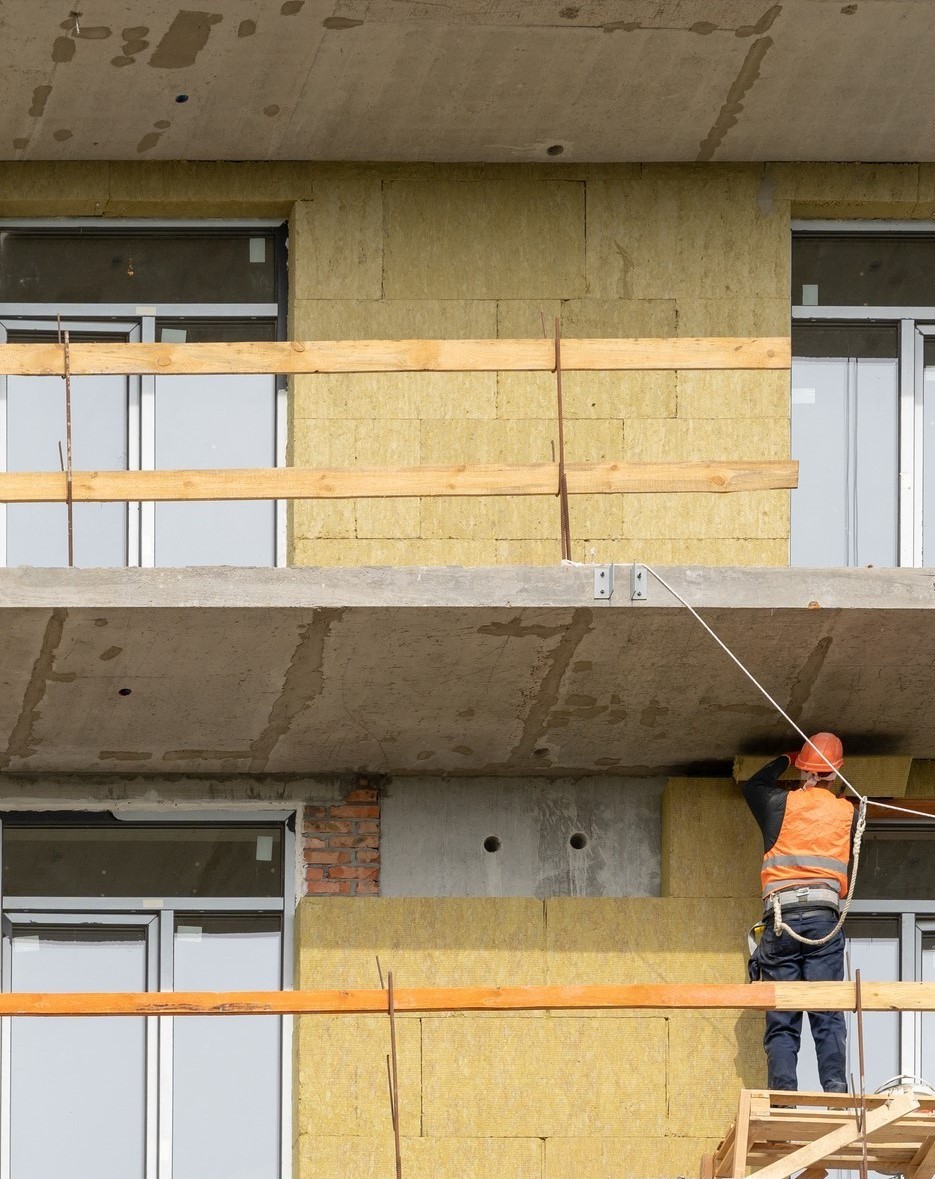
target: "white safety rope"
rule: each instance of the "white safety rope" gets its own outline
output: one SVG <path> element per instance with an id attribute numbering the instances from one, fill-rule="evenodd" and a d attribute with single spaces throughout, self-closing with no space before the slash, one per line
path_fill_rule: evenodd
<path id="1" fill-rule="evenodd" d="M 866 823 L 866 813 L 868 805 L 883 809 L 931 819 L 932 814 L 892 804 L 878 802 L 863 796 L 829 760 L 699 614 L 694 607 L 655 570 L 644 563 L 643 567 L 686 608 L 757 689 L 790 726 L 795 730 L 842 783 L 859 800 L 858 819 L 854 834 L 853 861 L 848 892 L 838 923 L 828 935 L 821 939 L 809 939 L 795 932 L 781 918 L 781 908 L 778 894 L 773 894 L 772 903 L 774 930 L 778 937 L 784 931 L 801 943 L 811 945 L 822 945 L 831 940 L 843 926 L 852 900 L 857 876 L 861 843 Z"/>

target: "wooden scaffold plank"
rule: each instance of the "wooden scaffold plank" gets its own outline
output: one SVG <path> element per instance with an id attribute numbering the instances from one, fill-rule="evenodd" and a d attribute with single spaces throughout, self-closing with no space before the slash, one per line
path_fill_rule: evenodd
<path id="1" fill-rule="evenodd" d="M 459 466 L 364 469 L 314 469 L 293 467 L 246 469 L 72 472 L 72 499 L 78 502 L 292 499 L 330 499 L 453 496 L 555 496 L 558 480 L 556 464 L 466 465 Z M 665 464 L 586 463 L 565 465 L 569 494 L 700 492 L 723 494 L 745 491 L 794 488 L 797 483 L 797 462 L 698 462 Z M 65 472 L 4 472 L 0 474 L 0 502 L 64 502 L 68 496 Z"/>
<path id="2" fill-rule="evenodd" d="M 393 340 L 166 343 L 70 343 L 70 370 L 72 375 L 107 374 L 130 375 L 272 374 L 536 371 L 551 371 L 555 363 L 554 342 L 542 339 L 460 340 Z M 789 369 L 791 362 L 789 337 L 743 337 L 711 338 L 678 337 L 619 339 L 565 339 L 562 343 L 562 368 L 567 371 Z M 63 348 L 57 344 L 0 344 L 0 375 L 63 375 Z"/>

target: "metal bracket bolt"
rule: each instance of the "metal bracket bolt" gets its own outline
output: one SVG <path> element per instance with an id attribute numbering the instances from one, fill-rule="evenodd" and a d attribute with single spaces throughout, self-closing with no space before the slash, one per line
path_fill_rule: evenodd
<path id="1" fill-rule="evenodd" d="M 614 566 L 613 564 L 606 566 L 595 566 L 594 571 L 594 586 L 593 595 L 595 599 L 609 600 L 613 594 L 614 584 Z"/>

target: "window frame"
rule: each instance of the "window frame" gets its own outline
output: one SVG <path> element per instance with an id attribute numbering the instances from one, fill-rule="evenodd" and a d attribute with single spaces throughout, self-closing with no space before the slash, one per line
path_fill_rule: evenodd
<path id="1" fill-rule="evenodd" d="M 116 233 L 139 228 L 168 234 L 190 230 L 280 230 L 280 239 L 277 243 L 277 303 L 164 303 L 145 305 L 107 302 L 87 303 L 0 302 L 0 335 L 24 322 L 42 320 L 52 326 L 59 315 L 63 320 L 93 322 L 102 327 L 128 323 L 139 326 L 138 339 L 144 343 L 156 342 L 156 320 L 169 318 L 210 319 L 263 319 L 275 322 L 276 339 L 286 340 L 287 260 L 288 248 L 287 225 L 283 218 L 243 219 L 109 219 L 98 218 L 0 218 L 0 229 L 39 229 L 49 232 L 91 228 Z M 133 377 L 128 401 L 129 469 L 154 469 L 155 429 L 155 376 Z M 155 503 L 128 504 L 127 567 L 155 567 Z M 288 390 L 286 377 L 271 373 L 274 383 L 274 466 L 287 466 L 288 430 Z M 273 568 L 286 567 L 288 558 L 288 523 L 287 500 L 274 500 Z M 6 470 L 6 377 L 0 374 L 0 471 Z M 6 566 L 6 504 L 0 504 L 0 568 Z M 134 379 L 139 387 L 138 398 L 132 388 Z M 131 465 L 136 454 L 137 466 Z"/>
<path id="2" fill-rule="evenodd" d="M 897 567 L 923 567 L 923 412 L 924 378 L 923 350 L 926 337 L 935 337 L 935 306 L 808 306 L 792 303 L 791 324 L 827 321 L 861 321 L 895 325 L 898 329 L 899 453 Z M 935 234 L 935 221 L 862 220 L 846 221 L 793 219 L 791 223 L 792 241 L 812 234 L 865 235 Z"/>
<path id="3" fill-rule="evenodd" d="M 164 826 L 187 826 L 255 823 L 282 825 L 283 888 L 281 897 L 43 897 L 7 896 L 2 894 L 3 816 L 24 809 L 9 805 L 0 810 L 0 922 L 5 933 L 12 918 L 40 923 L 156 924 L 159 932 L 158 988 L 173 978 L 174 924 L 176 913 L 241 913 L 250 915 L 277 914 L 281 920 L 281 990 L 293 990 L 296 892 L 297 808 L 253 807 L 240 809 L 143 811 L 119 809 L 109 811 L 118 820 Z M 147 1071 L 147 1101 L 156 1099 L 162 1108 L 171 1110 L 173 1052 L 172 1017 L 151 1017 L 147 1027 Z M 280 1016 L 280 1179 L 292 1179 L 292 1164 L 294 1016 Z M 161 1130 L 159 1144 L 147 1144 L 147 1179 L 171 1179 L 171 1149 L 163 1150 Z M 0 1086 L 6 1092 L 10 1083 L 10 1016 L 0 1018 Z M 81 808 L 58 806 L 45 812 L 51 827 L 62 814 L 86 813 L 90 816 L 106 808 Z M 3 1143 L 9 1143 L 9 1101 L 0 1098 L 0 1127 Z M 0 1179 L 9 1179 L 9 1152 L 0 1142 Z M 9 969 L 6 961 L 0 961 L 0 991 L 9 987 Z M 147 1120 L 147 1135 L 152 1134 L 152 1122 Z M 158 1094 L 151 1094 L 150 1085 L 157 1085 Z"/>

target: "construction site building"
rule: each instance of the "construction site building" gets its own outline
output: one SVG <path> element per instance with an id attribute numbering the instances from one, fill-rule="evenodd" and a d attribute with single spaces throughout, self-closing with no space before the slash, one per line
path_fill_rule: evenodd
<path id="1" fill-rule="evenodd" d="M 935 979 L 935 713 L 932 709 L 935 421 L 935 184 L 931 5 L 921 0 L 677 0 L 462 0 L 234 0 L 204 12 L 136 0 L 3 1 L 0 22 L 7 64 L 0 87 L 0 344 L 193 344 L 291 341 L 510 340 L 574 339 L 792 339 L 792 367 L 564 372 L 562 421 L 551 371 L 74 375 L 69 433 L 61 376 L 2 370 L 0 464 L 8 472 L 102 471 L 219 468 L 401 468 L 554 463 L 560 435 L 569 464 L 799 463 L 797 490 L 571 494 L 564 562 L 555 494 L 73 504 L 74 568 L 68 568 L 68 504 L 11 502 L 0 508 L 0 831 L 3 991 L 351 989 L 407 987 L 745 981 L 746 931 L 758 916 L 761 839 L 736 782 L 800 740 L 652 571 L 691 603 L 802 727 L 842 735 L 850 780 L 872 797 L 909 800 L 926 818 L 872 816 L 848 935 L 852 964 L 878 980 Z M 0 1020 L 0 1179 L 372 1179 L 394 1173 L 384 1015 L 294 1018 Z M 692 1175 L 733 1118 L 739 1089 L 765 1085 L 760 1013 L 664 1010 L 401 1014 L 397 1025 L 399 1126 L 406 1179 L 566 1179 Z M 935 1075 L 935 1015 L 883 1011 L 867 1015 L 867 1088 L 899 1072 Z M 806 1044 L 800 1082 L 817 1085 Z"/>

